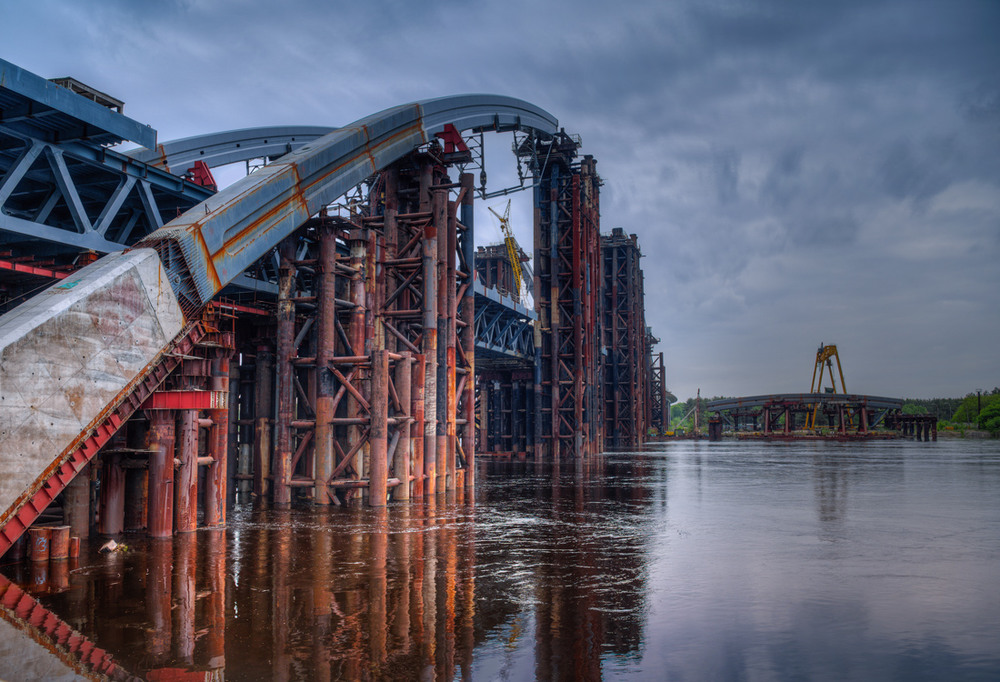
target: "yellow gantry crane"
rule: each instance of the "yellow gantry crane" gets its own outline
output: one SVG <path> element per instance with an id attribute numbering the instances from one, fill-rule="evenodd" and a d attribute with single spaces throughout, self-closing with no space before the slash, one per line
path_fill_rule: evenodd
<path id="1" fill-rule="evenodd" d="M 491 207 L 487 208 L 499 219 L 504 238 L 508 256 L 513 272 L 515 294 L 515 298 L 520 300 L 520 293 L 522 274 L 520 260 L 518 253 L 519 248 L 511 230 L 509 222 L 509 216 L 511 203 L 509 199 L 502 216 Z"/>
<path id="2" fill-rule="evenodd" d="M 833 368 L 833 360 L 836 360 L 837 370 L 840 381 L 840 393 L 847 393 L 840 360 L 836 345 L 825 345 L 821 343 L 817 351 L 811 384 L 810 393 L 817 393 L 823 390 L 822 386 L 825 373 L 829 371 L 831 387 L 825 390 L 829 393 L 838 393 L 836 377 Z M 814 428 L 819 405 L 816 404 L 811 413 L 807 413 L 806 424 L 807 429 Z M 817 370 L 819 375 L 817 380 Z"/>

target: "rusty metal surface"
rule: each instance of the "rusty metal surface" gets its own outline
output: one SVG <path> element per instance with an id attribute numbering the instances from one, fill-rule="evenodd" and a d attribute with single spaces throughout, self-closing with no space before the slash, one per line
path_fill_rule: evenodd
<path id="1" fill-rule="evenodd" d="M 530 129 L 552 135 L 558 122 L 549 113 L 518 99 L 487 95 L 466 95 L 429 100 L 391 108 L 335 131 L 282 157 L 205 201 L 139 243 L 157 249 L 170 273 L 170 280 L 177 293 L 195 307 L 206 304 L 219 290 L 323 207 L 383 167 L 430 140 L 449 123 L 460 129 Z"/>

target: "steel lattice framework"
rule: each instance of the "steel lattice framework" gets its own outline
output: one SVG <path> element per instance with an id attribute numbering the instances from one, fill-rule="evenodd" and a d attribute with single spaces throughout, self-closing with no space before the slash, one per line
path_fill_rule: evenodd
<path id="1" fill-rule="evenodd" d="M 649 410 L 649 338 L 645 324 L 643 278 L 640 263 L 641 254 L 636 235 L 626 236 L 622 228 L 614 228 L 611 235 L 601 237 L 601 248 L 603 270 L 602 341 L 605 353 L 603 372 L 605 433 L 607 445 L 615 448 L 638 445 L 644 442 Z"/>
<path id="2" fill-rule="evenodd" d="M 534 199 L 535 207 L 535 300 L 542 334 L 536 335 L 534 424 L 536 456 L 588 456 L 601 447 L 603 430 L 599 412 L 598 335 L 598 294 L 600 287 L 599 234 L 599 188 L 601 183 L 593 157 L 576 158 L 580 141 L 562 132 L 550 140 L 533 140 L 533 145 L 523 144 L 520 153 L 530 159 L 535 177 Z"/>

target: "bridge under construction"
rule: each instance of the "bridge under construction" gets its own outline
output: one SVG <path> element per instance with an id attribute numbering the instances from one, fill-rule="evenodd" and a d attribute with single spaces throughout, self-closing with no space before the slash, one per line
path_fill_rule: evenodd
<path id="1" fill-rule="evenodd" d="M 124 116 L 124 102 L 69 78 L 49 80 L 0 60 L 0 458 L 0 555 L 32 528 L 68 525 L 73 536 L 136 531 L 160 538 L 202 527 L 221 527 L 237 496 L 286 506 L 297 500 L 326 505 L 363 501 L 372 506 L 474 487 L 477 453 L 517 455 L 541 461 L 589 457 L 608 448 L 634 447 L 669 424 L 664 361 L 646 324 L 639 238 L 619 228 L 601 233 L 598 164 L 549 112 L 517 99 L 485 95 L 452 96 L 394 107 L 340 128 L 290 126 L 224 132 L 160 144 L 153 128 Z M 515 164 L 534 200 L 533 255 L 475 245 L 474 201 L 496 196 L 485 188 L 484 134 L 512 134 Z M 226 188 L 217 188 L 212 169 L 241 162 L 254 171 Z M 511 282 L 522 257 L 530 278 L 531 304 Z M 116 149 L 124 141 L 140 146 L 131 152 Z"/>
<path id="2" fill-rule="evenodd" d="M 817 439 L 862 440 L 907 437 L 925 441 L 937 440 L 937 418 L 933 415 L 907 415 L 902 412 L 902 399 L 848 393 L 837 347 L 821 343 L 816 353 L 809 392 L 798 394 L 778 394 L 722 399 L 709 402 L 705 408 L 715 415 L 709 418 L 708 440 L 719 441 L 727 429 L 740 439 Z M 828 375 L 830 386 L 824 386 L 824 380 Z"/>

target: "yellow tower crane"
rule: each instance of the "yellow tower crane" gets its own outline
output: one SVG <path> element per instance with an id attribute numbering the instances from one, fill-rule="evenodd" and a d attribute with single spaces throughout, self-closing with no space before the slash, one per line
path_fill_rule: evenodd
<path id="1" fill-rule="evenodd" d="M 515 294 L 515 298 L 519 300 L 522 276 L 520 260 L 518 253 L 519 248 L 512 232 L 509 221 L 510 206 L 511 202 L 508 200 L 506 207 L 502 216 L 491 207 L 487 208 L 499 219 L 504 238 L 508 256 L 513 272 Z"/>
<path id="2" fill-rule="evenodd" d="M 840 381 L 840 393 L 847 393 L 840 360 L 836 345 L 825 345 L 821 343 L 817 351 L 810 388 L 810 393 L 817 393 L 822 391 L 823 378 L 828 369 L 829 372 L 831 387 L 825 390 L 829 393 L 838 393 L 836 377 L 833 370 L 833 360 L 836 360 L 837 370 Z M 817 403 L 811 413 L 807 413 L 806 424 L 807 429 L 814 428 L 819 405 Z M 817 380 L 817 370 L 819 375 Z"/>

